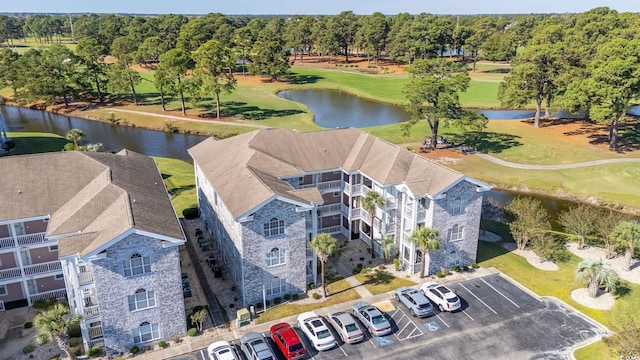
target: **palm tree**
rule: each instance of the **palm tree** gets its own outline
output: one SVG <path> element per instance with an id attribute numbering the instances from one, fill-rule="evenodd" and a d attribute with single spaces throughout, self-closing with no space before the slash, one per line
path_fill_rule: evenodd
<path id="1" fill-rule="evenodd" d="M 422 259 L 420 279 L 424 277 L 426 258 L 427 255 L 430 250 L 438 250 L 441 248 L 441 244 L 438 240 L 439 230 L 423 226 L 418 226 L 411 235 L 408 240 L 413 243 L 419 246 L 422 254 Z"/>
<path id="2" fill-rule="evenodd" d="M 321 263 L 321 274 L 322 286 L 324 297 L 327 297 L 325 282 L 325 265 L 327 261 L 329 256 L 333 254 L 337 247 L 337 240 L 331 235 L 327 233 L 320 233 L 311 241 L 310 245 L 314 248 Z"/>
<path id="3" fill-rule="evenodd" d="M 385 259 L 386 260 L 391 257 L 396 253 L 395 239 L 391 236 L 384 236 L 381 241 L 381 245 L 383 253 L 383 255 Z"/>
<path id="4" fill-rule="evenodd" d="M 73 142 L 75 150 L 76 149 L 78 149 L 79 145 L 79 143 L 84 136 L 85 138 L 85 134 L 82 130 L 76 128 L 69 130 L 69 131 L 66 135 L 66 139 Z"/>
<path id="5" fill-rule="evenodd" d="M 371 245 L 371 252 L 372 260 L 374 257 L 374 228 L 376 208 L 384 206 L 385 202 L 382 196 L 378 193 L 374 191 L 369 191 L 362 199 L 361 205 L 364 210 L 370 215 L 371 227 L 370 235 Z"/>
<path id="6" fill-rule="evenodd" d="M 69 339 L 68 333 L 71 328 L 78 326 L 80 319 L 78 315 L 69 316 L 69 308 L 67 304 L 56 303 L 53 308 L 42 313 L 36 316 L 35 321 L 35 326 L 37 330 L 37 338 L 39 343 L 43 344 L 54 340 L 62 351 L 64 351 L 69 358 L 75 359 L 75 355 L 70 350 L 68 341 Z"/>
<path id="7" fill-rule="evenodd" d="M 600 287 L 604 287 L 607 292 L 612 291 L 616 287 L 618 280 L 618 274 L 608 265 L 603 263 L 602 260 L 586 259 L 578 264 L 577 274 L 578 278 L 584 280 L 587 288 L 589 296 L 595 298 Z"/>
<path id="8" fill-rule="evenodd" d="M 640 224 L 634 221 L 625 221 L 618 224 L 613 230 L 611 235 L 618 243 L 621 247 L 625 247 L 625 271 L 629 271 L 631 267 L 632 258 L 634 254 L 635 246 L 640 245 Z"/>

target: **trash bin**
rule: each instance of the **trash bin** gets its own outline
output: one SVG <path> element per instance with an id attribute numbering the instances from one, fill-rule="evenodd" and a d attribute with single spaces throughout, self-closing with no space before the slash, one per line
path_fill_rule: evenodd
<path id="1" fill-rule="evenodd" d="M 222 271 L 220 267 L 218 266 L 212 266 L 212 270 L 214 274 L 214 278 L 221 278 L 222 276 Z"/>

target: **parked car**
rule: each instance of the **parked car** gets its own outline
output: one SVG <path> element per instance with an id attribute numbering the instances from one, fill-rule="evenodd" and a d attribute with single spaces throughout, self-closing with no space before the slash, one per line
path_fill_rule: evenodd
<path id="1" fill-rule="evenodd" d="M 355 315 L 369 330 L 373 336 L 382 336 L 390 333 L 392 329 L 391 325 L 380 310 L 376 307 L 366 302 L 363 301 L 357 302 L 353 305 L 353 310 Z"/>
<path id="2" fill-rule="evenodd" d="M 283 354 L 287 360 L 296 360 L 304 357 L 306 353 L 306 349 L 305 348 L 293 327 L 287 323 L 279 323 L 271 326 L 270 331 L 271 337 Z"/>
<path id="3" fill-rule="evenodd" d="M 299 314 L 297 319 L 299 326 L 308 338 L 315 348 L 319 351 L 327 350 L 332 348 L 337 344 L 331 332 L 321 317 L 319 317 L 314 311 L 310 311 Z"/>
<path id="4" fill-rule="evenodd" d="M 422 293 L 417 290 L 408 286 L 397 288 L 395 295 L 396 299 L 410 310 L 411 315 L 415 317 L 425 317 L 429 315 L 433 315 L 434 313 L 433 307 L 427 298 Z"/>
<path id="5" fill-rule="evenodd" d="M 461 307 L 461 302 L 459 297 L 452 291 L 447 287 L 443 285 L 439 284 L 435 282 L 426 282 L 421 285 L 420 291 L 440 309 L 440 311 L 447 311 L 451 312 L 456 310 Z"/>
<path id="6" fill-rule="evenodd" d="M 334 327 L 338 333 L 341 339 L 345 343 L 354 344 L 364 339 L 364 334 L 351 314 L 342 310 L 334 310 L 336 311 L 329 312 L 327 316 L 330 322 Z"/>
<path id="7" fill-rule="evenodd" d="M 276 358 L 271 348 L 266 340 L 260 333 L 254 332 L 250 332 L 241 337 L 240 341 L 242 349 L 246 355 L 249 360 L 272 360 L 276 359 Z"/>
<path id="8" fill-rule="evenodd" d="M 218 341 L 208 345 L 207 352 L 210 360 L 239 360 L 240 358 L 233 347 L 229 342 L 225 341 Z"/>

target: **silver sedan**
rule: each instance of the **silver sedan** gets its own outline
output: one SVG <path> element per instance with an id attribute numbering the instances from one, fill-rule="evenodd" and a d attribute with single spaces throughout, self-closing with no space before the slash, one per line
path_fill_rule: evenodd
<path id="1" fill-rule="evenodd" d="M 364 334 L 351 314 L 342 310 L 337 310 L 328 313 L 327 316 L 330 322 L 336 330 L 344 343 L 354 344 L 363 340 L 364 338 Z"/>

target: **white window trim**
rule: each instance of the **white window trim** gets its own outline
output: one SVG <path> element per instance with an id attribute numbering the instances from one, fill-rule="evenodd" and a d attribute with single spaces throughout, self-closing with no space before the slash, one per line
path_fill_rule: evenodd
<path id="1" fill-rule="evenodd" d="M 8 295 L 8 291 L 6 287 L 6 285 L 0 285 L 0 296 L 4 296 Z"/>
<path id="2" fill-rule="evenodd" d="M 460 215 L 465 213 L 466 204 L 464 202 L 461 197 L 456 197 L 451 203 L 450 205 L 451 215 Z"/>
<path id="3" fill-rule="evenodd" d="M 448 230 L 448 240 L 451 242 L 460 241 L 464 239 L 464 226 L 461 226 L 457 224 Z M 457 232 L 453 232 L 457 227 Z M 455 235 L 458 237 L 454 238 L 454 236 Z"/>
<path id="4" fill-rule="evenodd" d="M 149 256 L 143 256 L 138 253 L 131 255 L 130 259 L 123 261 L 123 273 L 124 277 L 128 278 L 142 275 L 146 274 L 151 273 L 151 264 Z M 136 259 L 141 259 L 142 263 L 139 265 L 134 265 L 133 262 Z M 142 272 L 138 273 L 134 273 L 133 268 L 137 269 L 141 268 Z"/>
<path id="5" fill-rule="evenodd" d="M 273 278 L 270 282 L 266 284 L 266 288 L 265 290 L 267 296 L 278 296 L 278 295 L 286 293 L 287 289 L 287 287 L 286 280 L 282 278 Z M 277 279 L 278 283 L 277 286 L 274 286 L 274 284 Z M 280 292 L 273 292 L 276 287 L 279 291 Z"/>
<path id="6" fill-rule="evenodd" d="M 133 330 L 134 343 L 139 344 L 148 342 L 156 340 L 160 338 L 160 331 L 158 323 L 153 323 L 145 322 L 141 323 L 139 327 Z M 143 334 L 151 334 L 151 338 L 143 340 L 141 331 L 144 327 L 148 327 L 148 331 Z M 155 332 L 154 330 L 155 327 Z"/>
<path id="7" fill-rule="evenodd" d="M 286 249 L 274 248 L 265 255 L 265 259 L 266 265 L 267 267 L 271 267 L 285 265 L 286 263 Z"/>
<path id="8" fill-rule="evenodd" d="M 277 218 L 273 218 L 263 225 L 263 233 L 264 237 L 273 237 L 278 236 L 284 234 L 284 220 L 281 220 Z"/>
<path id="9" fill-rule="evenodd" d="M 128 295 L 127 298 L 130 313 L 133 312 L 147 309 L 156 307 L 157 303 L 154 290 L 139 289 L 132 295 Z M 144 298 L 138 298 L 137 294 L 144 294 Z M 153 305 L 149 305 L 151 301 L 153 301 Z M 133 310 L 131 307 L 132 303 L 134 306 Z"/>
<path id="10" fill-rule="evenodd" d="M 51 252 L 57 252 L 58 250 L 58 245 L 56 244 L 57 245 L 52 245 L 48 246 L 48 251 Z"/>

